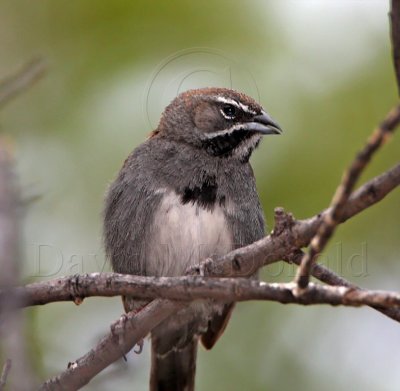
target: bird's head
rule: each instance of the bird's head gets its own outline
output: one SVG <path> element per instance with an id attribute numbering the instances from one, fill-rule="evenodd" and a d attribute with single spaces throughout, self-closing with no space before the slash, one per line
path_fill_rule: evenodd
<path id="1" fill-rule="evenodd" d="M 231 89 L 219 88 L 205 88 L 186 91 L 179 95 L 168 105 L 163 114 L 159 125 L 155 133 L 162 137 L 189 144 L 197 148 L 204 148 L 210 155 L 223 158 L 235 158 L 247 162 L 252 152 L 258 145 L 263 135 L 272 134 L 281 134 L 282 130 L 279 126 L 254 99 Z"/>

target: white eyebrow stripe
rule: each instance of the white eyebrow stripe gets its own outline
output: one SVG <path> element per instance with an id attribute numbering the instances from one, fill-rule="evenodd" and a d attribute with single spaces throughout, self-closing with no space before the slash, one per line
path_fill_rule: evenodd
<path id="1" fill-rule="evenodd" d="M 243 110 L 244 111 L 253 115 L 256 115 L 257 113 L 256 111 L 252 110 L 249 106 L 242 103 L 229 98 L 221 97 L 223 96 L 218 96 L 216 99 L 217 101 L 228 104 L 231 104 Z"/>
<path id="2" fill-rule="evenodd" d="M 240 104 L 236 101 L 232 99 L 223 97 L 222 96 L 218 96 L 216 99 L 217 101 L 228 104 L 231 104 L 239 108 L 240 106 Z"/>

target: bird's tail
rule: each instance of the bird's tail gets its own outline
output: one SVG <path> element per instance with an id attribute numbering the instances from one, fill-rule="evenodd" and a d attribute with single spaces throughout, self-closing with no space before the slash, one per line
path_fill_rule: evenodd
<path id="1" fill-rule="evenodd" d="M 196 360 L 198 340 L 195 336 L 183 346 L 177 349 L 175 338 L 170 339 L 166 336 L 159 338 L 153 335 L 152 340 L 151 365 L 150 386 L 150 391 L 193 391 L 194 387 L 196 366 Z"/>

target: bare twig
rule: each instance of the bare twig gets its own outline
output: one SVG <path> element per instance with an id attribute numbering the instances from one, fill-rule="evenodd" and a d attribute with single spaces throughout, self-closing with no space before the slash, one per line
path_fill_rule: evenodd
<path id="1" fill-rule="evenodd" d="M 331 204 L 331 209 L 324 217 L 323 221 L 316 234 L 312 239 L 308 253 L 305 254 L 296 275 L 295 280 L 299 288 L 299 294 L 307 287 L 310 277 L 310 270 L 318 255 L 322 252 L 335 230 L 337 225 L 341 222 L 345 207 L 349 197 L 359 177 L 373 155 L 388 138 L 400 122 L 400 105 L 392 110 L 382 123 L 372 134 L 364 148 L 359 152 L 349 168 L 344 174 L 341 182 L 336 191 Z"/>
<path id="2" fill-rule="evenodd" d="M 0 107 L 7 103 L 16 96 L 29 88 L 44 75 L 46 68 L 45 64 L 41 59 L 37 59 L 32 61 L 27 64 L 18 72 L 14 75 L 4 80 L 0 84 Z"/>
<path id="3" fill-rule="evenodd" d="M 7 359 L 3 367 L 0 379 L 0 391 L 2 391 L 6 388 L 5 387 L 7 380 L 8 375 L 11 369 L 11 366 L 12 364 L 10 359 Z"/>

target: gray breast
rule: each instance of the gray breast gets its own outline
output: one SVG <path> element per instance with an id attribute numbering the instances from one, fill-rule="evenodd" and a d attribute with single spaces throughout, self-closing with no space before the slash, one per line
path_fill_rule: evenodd
<path id="1" fill-rule="evenodd" d="M 212 210 L 203 208 L 195 203 L 182 203 L 180 198 L 175 192 L 167 190 L 158 190 L 164 194 L 161 203 L 154 215 L 146 253 L 146 275 L 173 276 L 182 275 L 188 267 L 194 265 L 208 257 L 215 255 L 223 255 L 233 249 L 232 233 L 228 226 L 223 209 L 216 204 Z"/>

